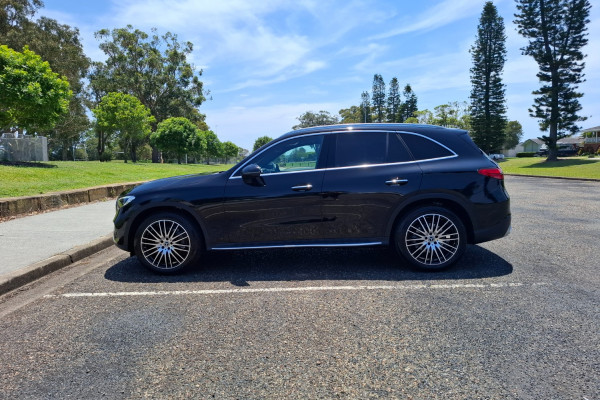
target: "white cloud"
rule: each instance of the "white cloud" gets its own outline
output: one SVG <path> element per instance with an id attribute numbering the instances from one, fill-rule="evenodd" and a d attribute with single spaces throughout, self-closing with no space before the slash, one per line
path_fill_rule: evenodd
<path id="1" fill-rule="evenodd" d="M 427 31 L 439 28 L 459 20 L 481 12 L 482 1 L 478 0 L 445 0 L 424 11 L 418 16 L 409 16 L 401 19 L 394 24 L 398 27 L 377 35 L 372 36 L 371 39 L 382 39 L 413 32 L 423 31 Z"/>
<path id="2" fill-rule="evenodd" d="M 241 147 L 251 150 L 254 142 L 257 138 L 265 135 L 275 138 L 291 130 L 291 127 L 298 123 L 297 117 L 307 111 L 327 110 L 336 115 L 341 106 L 335 103 L 300 103 L 296 104 L 276 104 L 264 106 L 233 106 L 214 110 L 207 114 L 207 122 L 222 141 L 231 141 Z"/>

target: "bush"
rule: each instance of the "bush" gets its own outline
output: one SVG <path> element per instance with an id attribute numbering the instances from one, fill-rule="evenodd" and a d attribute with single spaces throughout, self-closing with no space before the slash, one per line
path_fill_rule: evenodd
<path id="1" fill-rule="evenodd" d="M 536 153 L 534 152 L 520 152 L 516 154 L 516 157 L 522 158 L 529 157 L 535 157 Z"/>

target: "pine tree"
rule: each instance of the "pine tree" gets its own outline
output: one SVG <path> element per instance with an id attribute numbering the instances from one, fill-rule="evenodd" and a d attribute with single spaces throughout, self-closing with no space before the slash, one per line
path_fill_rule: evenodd
<path id="1" fill-rule="evenodd" d="M 417 101 L 417 97 L 411 88 L 410 84 L 406 84 L 403 91 L 404 102 L 401 106 L 400 114 L 400 118 L 398 122 L 404 122 L 410 118 L 415 117 L 414 113 L 418 111 Z"/>
<path id="2" fill-rule="evenodd" d="M 549 135 L 540 137 L 548 146 L 549 150 L 547 161 L 555 161 L 557 157 L 557 140 L 575 133 L 580 129 L 575 122 L 586 120 L 576 113 L 582 109 L 578 99 L 584 95 L 576 90 L 583 80 L 584 56 L 580 49 L 587 44 L 587 26 L 591 6 L 589 0 L 517 0 L 517 12 L 515 21 L 521 35 L 529 39 L 529 44 L 521 49 L 523 54 L 532 56 L 539 66 L 538 79 L 542 85 L 540 89 L 533 92 L 535 96 L 533 108 L 529 110 L 531 116 L 539 119 L 541 131 L 549 131 Z"/>
<path id="3" fill-rule="evenodd" d="M 475 143 L 484 151 L 488 153 L 501 152 L 505 139 L 506 114 L 505 97 L 505 86 L 502 81 L 502 73 L 506 59 L 506 52 L 505 43 L 506 39 L 503 18 L 499 16 L 496 8 L 492 2 L 488 1 L 484 6 L 479 22 L 475 44 L 471 48 L 473 65 L 470 70 L 472 87 L 470 98 L 471 102 L 471 135 Z"/>
<path id="4" fill-rule="evenodd" d="M 385 101 L 386 103 L 385 85 L 384 80 L 380 74 L 375 74 L 374 76 L 372 88 L 372 94 L 373 112 L 377 122 L 384 122 L 385 114 Z"/>
<path id="5" fill-rule="evenodd" d="M 371 106 L 371 102 L 369 93 L 365 91 L 361 95 L 361 122 L 367 123 L 371 123 L 372 121 Z"/>
<path id="6" fill-rule="evenodd" d="M 400 116 L 401 101 L 400 92 L 398 81 L 396 77 L 393 77 L 389 84 L 389 90 L 387 100 L 386 121 L 392 123 L 399 122 Z"/>

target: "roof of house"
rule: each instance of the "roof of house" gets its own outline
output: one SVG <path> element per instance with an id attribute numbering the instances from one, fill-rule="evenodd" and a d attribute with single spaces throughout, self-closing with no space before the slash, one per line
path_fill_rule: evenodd
<path id="1" fill-rule="evenodd" d="M 596 132 L 600 131 L 600 126 L 595 127 L 589 128 L 588 128 L 581 131 L 583 133 L 592 132 Z"/>
<path id="2" fill-rule="evenodd" d="M 566 137 L 568 138 L 564 138 L 557 141 L 557 144 L 577 144 L 583 141 L 581 137 Z"/>
<path id="3" fill-rule="evenodd" d="M 528 139 L 521 143 L 521 144 L 525 144 L 525 143 L 530 141 L 535 143 L 539 145 L 541 145 L 545 143 L 541 140 L 536 138 L 534 139 Z"/>

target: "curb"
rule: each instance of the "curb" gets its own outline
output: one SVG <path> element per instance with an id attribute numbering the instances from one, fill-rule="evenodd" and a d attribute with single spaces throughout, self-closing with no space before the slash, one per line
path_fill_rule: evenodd
<path id="1" fill-rule="evenodd" d="M 12 272 L 6 274 L 0 277 L 0 295 L 3 295 L 11 291 L 34 281 L 44 276 L 74 263 L 92 255 L 113 245 L 113 239 L 111 233 L 87 244 L 78 246 L 39 262 Z"/>
<path id="2" fill-rule="evenodd" d="M 588 178 L 584 178 L 564 177 L 548 176 L 532 175 L 514 174 L 504 173 L 505 176 L 525 177 L 538 178 L 552 179 L 569 180 L 579 181 L 596 182 L 600 182 L 600 179 Z"/>
<path id="3" fill-rule="evenodd" d="M 59 209 L 65 206 L 72 205 L 83 204 L 105 199 L 116 198 L 119 194 L 136 186 L 145 182 L 141 181 L 139 182 L 121 183 L 67 191 L 50 193 L 37 196 L 30 196 L 10 198 L 0 198 L 0 218 L 12 217 L 37 212 Z"/>

